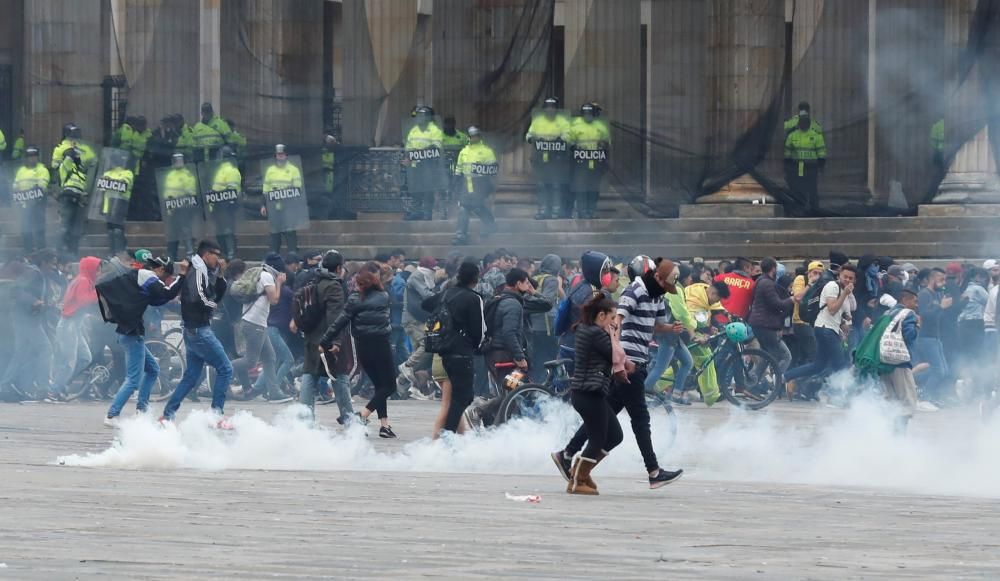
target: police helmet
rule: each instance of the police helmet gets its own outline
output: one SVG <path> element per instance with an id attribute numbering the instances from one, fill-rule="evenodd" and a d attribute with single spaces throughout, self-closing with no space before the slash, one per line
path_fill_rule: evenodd
<path id="1" fill-rule="evenodd" d="M 592 109 L 595 116 L 599 115 L 602 113 L 603 109 L 599 103 L 595 101 L 593 101 L 589 103 Z"/>
<path id="2" fill-rule="evenodd" d="M 415 115 L 432 116 L 434 115 L 434 111 L 431 107 L 422 105 L 416 107 L 414 111 Z"/>
<path id="3" fill-rule="evenodd" d="M 39 150 L 36 146 L 32 145 L 25 148 L 25 156 L 28 157 L 33 157 L 31 156 L 37 157 L 39 154 Z"/>
<path id="4" fill-rule="evenodd" d="M 178 151 L 172 154 L 172 161 L 180 160 L 183 161 L 184 159 L 184 155 L 182 152 Z"/>
<path id="5" fill-rule="evenodd" d="M 277 154 L 282 153 L 286 153 L 286 148 L 284 144 L 276 144 L 275 146 L 274 153 Z"/>
<path id="6" fill-rule="evenodd" d="M 232 158 L 236 158 L 236 153 L 235 149 L 227 145 L 220 148 L 220 159 Z"/>
<path id="7" fill-rule="evenodd" d="M 656 268 L 654 261 L 649 256 L 643 255 L 638 255 L 631 260 L 627 268 L 627 273 L 630 281 L 634 281 L 638 277 Z"/>
<path id="8" fill-rule="evenodd" d="M 549 97 L 544 100 L 543 104 L 543 108 L 548 108 L 555 109 L 559 107 L 559 102 L 558 98 L 554 97 Z"/>
<path id="9" fill-rule="evenodd" d="M 580 111 L 581 115 L 586 114 L 596 115 L 593 105 L 590 103 L 586 103 L 581 106 Z"/>
<path id="10" fill-rule="evenodd" d="M 475 126 L 469 126 L 467 130 L 467 134 L 470 138 L 476 136 L 481 136 L 481 132 L 479 128 Z"/>
<path id="11" fill-rule="evenodd" d="M 72 138 L 78 138 L 82 135 L 80 129 L 75 123 L 69 123 L 65 128 L 66 136 Z"/>

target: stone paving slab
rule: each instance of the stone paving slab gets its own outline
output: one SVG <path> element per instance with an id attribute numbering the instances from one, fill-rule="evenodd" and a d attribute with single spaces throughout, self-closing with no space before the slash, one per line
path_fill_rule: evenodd
<path id="1" fill-rule="evenodd" d="M 64 405 L 0 405 L 0 564 L 0 579 L 506 579 L 947 579 L 1000 577 L 1000 499 L 916 494 L 892 490 L 758 482 L 720 481 L 700 475 L 697 464 L 676 484 L 654 492 L 627 471 L 600 476 L 601 497 L 568 497 L 556 472 L 483 474 L 368 470 L 232 470 L 79 468 L 55 464 L 57 456 L 107 449 L 113 433 L 100 425 L 104 404 L 75 403 Z M 372 440 L 375 450 L 392 454 L 425 434 L 437 408 L 434 402 L 389 402 L 401 441 Z M 785 404 L 772 407 L 772 420 L 809 430 L 812 410 Z M 726 410 L 691 407 L 682 413 L 707 426 L 727 420 Z M 540 504 L 513 502 L 504 493 L 543 495 Z M 267 419 L 276 406 L 236 404 Z M 947 429 L 948 416 L 925 420 L 922 429 Z M 319 408 L 321 421 L 332 425 L 336 409 Z"/>

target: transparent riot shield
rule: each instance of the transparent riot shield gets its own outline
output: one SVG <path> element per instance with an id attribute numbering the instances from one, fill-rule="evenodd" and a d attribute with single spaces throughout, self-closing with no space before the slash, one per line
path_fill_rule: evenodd
<path id="1" fill-rule="evenodd" d="M 204 210 L 197 168 L 193 163 L 156 169 L 157 192 L 159 197 L 161 216 L 164 225 L 165 237 L 169 247 L 172 251 L 175 244 L 186 252 L 172 257 L 188 256 L 194 252 L 194 241 L 205 234 Z"/>
<path id="2" fill-rule="evenodd" d="M 134 182 L 134 174 L 129 165 L 129 152 L 114 148 L 104 148 L 101 153 L 100 160 L 93 183 L 88 213 L 88 219 L 116 225 L 125 225 Z"/>
<path id="3" fill-rule="evenodd" d="M 600 118 L 595 118 L 588 120 L 583 117 L 575 117 L 570 125 L 569 140 L 572 147 L 572 162 L 571 191 L 576 192 L 596 192 L 600 190 L 602 178 L 609 168 L 610 150 L 610 127 L 606 119 Z"/>
<path id="4" fill-rule="evenodd" d="M 5 199 L 9 201 L 9 205 L 18 224 L 20 233 L 34 232 L 44 229 L 45 213 L 50 181 L 50 173 L 47 167 L 39 161 L 32 166 L 28 166 L 21 160 L 5 162 L 0 170 L 2 176 Z"/>
<path id="5" fill-rule="evenodd" d="M 436 116 L 418 116 L 404 121 L 403 143 L 404 151 L 403 164 L 406 169 L 407 189 L 411 195 L 444 192 L 449 186 L 448 164 L 445 158 L 442 124 Z"/>
<path id="6" fill-rule="evenodd" d="M 271 233 L 287 232 L 305 229 L 309 224 L 309 216 L 306 193 L 304 185 L 301 160 L 298 156 L 290 155 L 283 161 L 272 158 L 261 160 L 262 192 Z"/>
<path id="7" fill-rule="evenodd" d="M 206 233 L 217 237 L 233 235 L 237 232 L 237 226 L 242 214 L 243 195 L 242 176 L 235 159 L 198 163 L 199 180 L 206 222 Z"/>
<path id="8" fill-rule="evenodd" d="M 495 191 L 500 169 L 500 153 L 496 146 L 499 141 L 487 133 L 482 133 L 470 137 L 470 143 L 459 153 L 454 170 L 458 185 L 459 202 L 469 197 L 485 198 Z"/>
<path id="9" fill-rule="evenodd" d="M 532 121 L 524 138 L 531 152 L 531 162 L 536 181 L 541 184 L 566 185 L 569 181 L 570 169 L 571 148 L 567 141 L 571 123 L 571 116 L 562 109 L 536 109 L 532 115 Z"/>

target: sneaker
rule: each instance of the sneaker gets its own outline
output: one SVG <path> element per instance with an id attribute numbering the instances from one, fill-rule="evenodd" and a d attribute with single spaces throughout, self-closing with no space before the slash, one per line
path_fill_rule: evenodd
<path id="1" fill-rule="evenodd" d="M 482 428 L 482 419 L 479 407 L 474 404 L 467 408 L 463 413 L 466 422 L 469 428 L 477 431 Z"/>
<path id="2" fill-rule="evenodd" d="M 157 421 L 161 428 L 165 428 L 170 426 L 174 423 L 172 420 L 164 416 L 160 416 Z"/>
<path id="3" fill-rule="evenodd" d="M 234 429 L 234 427 L 230 421 L 227 418 L 223 417 L 219 418 L 214 427 L 219 430 L 224 430 L 229 431 Z"/>
<path id="4" fill-rule="evenodd" d="M 928 401 L 920 401 L 916 406 L 917 411 L 926 412 L 937 412 L 940 408 L 934 404 Z"/>
<path id="5" fill-rule="evenodd" d="M 649 481 L 650 489 L 657 489 L 678 480 L 683 475 L 683 470 L 671 471 L 660 468 L 655 476 L 649 476 Z"/>
<path id="6" fill-rule="evenodd" d="M 109 417 L 111 416 L 105 418 L 103 423 L 105 427 L 114 429 L 119 427 L 120 422 L 118 417 Z"/>
<path id="7" fill-rule="evenodd" d="M 380 428 L 379 433 L 379 438 L 390 439 L 394 439 L 398 437 L 393 431 L 390 426 L 385 426 Z"/>
<path id="8" fill-rule="evenodd" d="M 560 450 L 552 453 L 550 455 L 557 468 L 562 476 L 567 482 L 571 482 L 571 477 L 572 459 L 565 456 L 564 451 Z"/>
<path id="9" fill-rule="evenodd" d="M 282 404 L 290 402 L 294 400 L 294 398 L 290 396 L 283 394 L 269 394 L 267 398 L 267 402 L 274 404 Z"/>
<path id="10" fill-rule="evenodd" d="M 358 423 L 363 426 L 364 426 L 368 425 L 369 421 L 369 419 L 362 416 L 360 412 L 355 412 L 354 416 L 353 416 L 357 422 Z"/>
<path id="11" fill-rule="evenodd" d="M 399 377 L 397 383 L 401 380 L 409 383 L 409 385 L 414 386 L 416 385 L 416 377 L 413 368 L 408 365 L 404 362 L 398 366 Z"/>
<path id="12" fill-rule="evenodd" d="M 410 398 L 422 401 L 426 401 L 430 399 L 427 395 L 422 392 L 416 385 L 411 385 L 408 391 Z"/>
<path id="13" fill-rule="evenodd" d="M 66 403 L 66 397 L 60 393 L 54 392 L 49 392 L 44 399 L 44 403 L 51 403 L 55 404 L 60 403 Z"/>

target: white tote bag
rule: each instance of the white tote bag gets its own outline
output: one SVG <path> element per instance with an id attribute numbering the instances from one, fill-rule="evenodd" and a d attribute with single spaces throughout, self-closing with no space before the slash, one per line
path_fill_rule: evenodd
<path id="1" fill-rule="evenodd" d="M 885 331 L 880 339 L 879 346 L 879 352 L 881 363 L 889 365 L 899 365 L 910 361 L 910 354 L 904 340 L 901 329 L 902 321 L 912 312 L 908 309 L 902 309 L 893 319 Z"/>

